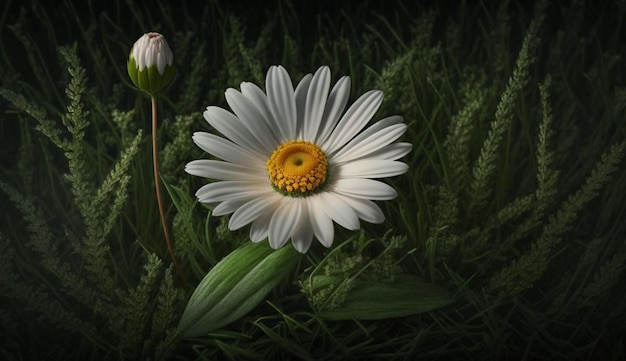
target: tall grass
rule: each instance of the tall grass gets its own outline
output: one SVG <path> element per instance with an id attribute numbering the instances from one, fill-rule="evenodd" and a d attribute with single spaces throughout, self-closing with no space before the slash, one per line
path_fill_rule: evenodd
<path id="1" fill-rule="evenodd" d="M 626 294 L 624 290 L 626 192 L 625 151 L 626 69 L 621 52 L 626 7 L 622 3 L 540 2 L 524 8 L 513 3 L 458 4 L 452 12 L 439 6 L 342 4 L 320 10 L 303 3 L 283 1 L 262 11 L 218 2 L 144 5 L 118 0 L 111 3 L 63 1 L 57 10 L 46 4 L 7 1 L 0 10 L 0 109 L 2 137 L 0 144 L 0 301 L 0 354 L 5 360 L 54 359 L 306 359 L 620 359 L 624 354 Z M 400 113 L 410 127 L 404 140 L 413 143 L 413 150 L 404 160 L 411 166 L 407 174 L 389 181 L 401 194 L 397 200 L 381 204 L 387 219 L 383 225 L 365 225 L 359 234 L 337 228 L 335 244 L 339 252 L 314 246 L 298 269 L 248 316 L 203 338 L 179 341 L 173 329 L 192 290 L 184 288 L 173 275 L 159 222 L 151 177 L 148 100 L 130 87 L 124 64 L 133 41 L 149 29 L 163 33 L 172 47 L 180 76 L 159 100 L 162 175 L 168 191 L 168 210 L 176 251 L 193 286 L 223 257 L 248 240 L 246 231 L 228 232 L 224 218 L 215 218 L 192 197 L 200 182 L 181 171 L 186 161 L 203 157 L 190 140 L 193 130 L 210 130 L 200 114 L 207 105 L 226 106 L 222 92 L 246 80 L 262 84 L 267 67 L 280 62 L 296 79 L 323 64 L 330 65 L 335 79 L 344 74 L 352 77 L 352 99 L 373 87 L 384 91 L 385 99 L 378 117 Z M 384 259 L 380 272 L 405 272 L 441 286 L 454 293 L 455 303 L 440 309 L 407 317 L 378 320 L 329 321 L 321 317 L 301 281 L 328 268 L 360 273 L 370 260 Z M 389 238 L 406 240 L 391 252 Z"/>

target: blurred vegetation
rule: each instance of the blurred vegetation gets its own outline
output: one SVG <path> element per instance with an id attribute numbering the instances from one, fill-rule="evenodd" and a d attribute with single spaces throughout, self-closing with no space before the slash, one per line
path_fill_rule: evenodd
<path id="1" fill-rule="evenodd" d="M 542 1 L 523 6 L 513 2 L 451 2 L 407 3 L 343 2 L 324 3 L 280 1 L 263 9 L 215 1 L 141 5 L 131 1 L 27 3 L 9 0 L 0 7 L 0 210 L 0 358 L 10 360 L 75 359 L 166 359 L 195 360 L 229 359 L 308 360 L 363 359 L 482 359 L 620 360 L 625 354 L 626 176 L 625 154 L 626 66 L 623 55 L 625 2 Z M 159 100 L 162 177 L 168 186 L 169 210 L 176 250 L 191 285 L 196 285 L 217 262 L 247 240 L 247 230 L 228 232 L 224 218 L 212 218 L 208 209 L 194 202 L 193 193 L 203 182 L 182 172 L 187 161 L 205 157 L 190 141 L 193 131 L 211 131 L 200 115 L 207 105 L 227 106 L 222 92 L 247 80 L 263 85 L 268 66 L 282 63 L 295 80 L 328 64 L 335 80 L 344 74 L 352 77 L 352 100 L 371 88 L 384 90 L 385 99 L 376 119 L 400 113 L 410 127 L 404 140 L 413 143 L 413 151 L 403 159 L 411 166 L 407 174 L 388 180 L 401 194 L 397 200 L 381 204 L 387 219 L 383 225 L 364 224 L 362 233 L 337 229 L 334 250 L 315 245 L 297 270 L 248 316 L 203 338 L 179 340 L 173 331 L 190 293 L 173 274 L 161 232 L 152 179 L 148 98 L 131 88 L 125 69 L 129 49 L 139 36 L 150 29 L 164 34 L 175 54 L 179 77 Z M 329 321 L 316 312 L 315 305 L 341 301 L 307 293 L 305 279 L 329 269 L 352 280 L 363 270 L 376 259 L 384 276 L 402 271 L 441 286 L 453 293 L 456 302 L 437 310 L 397 319 Z M 387 243 L 389 236 L 404 241 Z"/>

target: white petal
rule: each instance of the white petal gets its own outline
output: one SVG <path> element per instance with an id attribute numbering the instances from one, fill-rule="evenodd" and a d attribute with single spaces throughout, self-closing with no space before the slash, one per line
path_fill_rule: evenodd
<path id="1" fill-rule="evenodd" d="M 276 200 L 271 197 L 262 197 L 253 199 L 244 204 L 238 209 L 234 213 L 230 218 L 228 226 L 230 230 L 235 230 L 239 229 L 255 220 L 267 210 L 276 206 Z"/>
<path id="2" fill-rule="evenodd" d="M 352 140 L 352 142 L 361 140 L 367 137 L 384 129 L 393 125 L 403 123 L 403 117 L 396 115 L 392 116 L 386 117 L 376 122 L 360 133 Z"/>
<path id="3" fill-rule="evenodd" d="M 304 120 L 303 139 L 311 140 L 316 138 L 325 108 L 328 97 L 328 93 L 330 88 L 330 71 L 328 67 L 324 66 L 318 69 L 314 75 L 308 92 L 306 96 L 306 109 L 304 115 Z"/>
<path id="4" fill-rule="evenodd" d="M 342 164 L 333 168 L 334 171 L 333 176 L 339 178 L 382 178 L 396 176 L 405 173 L 408 169 L 408 165 L 403 162 L 377 159 L 371 159 L 367 158 L 365 159 L 353 161 Z"/>
<path id="5" fill-rule="evenodd" d="M 194 143 L 203 150 L 208 153 L 219 158 L 231 163 L 243 165 L 259 171 L 264 171 L 266 159 L 261 158 L 256 154 L 228 140 L 213 134 L 204 132 L 195 132 L 192 137 Z"/>
<path id="6" fill-rule="evenodd" d="M 235 211 L 242 205 L 247 201 L 245 200 L 232 201 L 228 200 L 230 201 L 224 201 L 220 203 L 213 208 L 212 215 L 217 216 L 221 216 L 229 214 L 234 212 Z"/>
<path id="7" fill-rule="evenodd" d="M 383 93 L 377 90 L 373 90 L 364 94 L 356 100 L 354 104 L 348 109 L 335 128 L 325 144 L 322 145 L 322 149 L 328 154 L 332 154 L 353 138 L 357 133 L 361 131 L 374 115 L 382 103 Z"/>
<path id="8" fill-rule="evenodd" d="M 302 211 L 301 203 L 296 199 L 292 199 L 285 197 L 278 208 L 274 213 L 270 221 L 268 237 L 270 246 L 274 249 L 277 249 L 281 247 L 286 243 L 296 227 L 299 223 Z"/>
<path id="9" fill-rule="evenodd" d="M 308 139 L 303 137 L 303 132 L 304 124 L 306 124 L 305 116 L 307 93 L 308 93 L 310 84 L 311 84 L 312 74 L 306 74 L 301 80 L 298 84 L 295 90 L 295 96 L 297 112 L 296 137 L 296 139 Z"/>
<path id="10" fill-rule="evenodd" d="M 308 207 L 302 199 L 297 199 L 301 204 L 302 213 L 299 222 L 294 230 L 291 238 L 293 247 L 300 253 L 306 253 L 311 245 L 314 233 L 310 220 L 308 212 Z"/>
<path id="11" fill-rule="evenodd" d="M 264 149 L 256 138 L 237 116 L 222 108 L 215 106 L 208 106 L 204 112 L 203 115 L 209 124 L 226 137 L 235 143 L 243 147 L 256 153 L 261 153 Z"/>
<path id="12" fill-rule="evenodd" d="M 343 162 L 365 156 L 378 150 L 388 145 L 398 139 L 406 131 L 407 127 L 405 123 L 395 124 L 371 132 L 370 129 L 375 127 L 380 121 L 361 133 L 342 148 L 338 150 L 335 154 L 331 156 L 336 162 Z"/>
<path id="13" fill-rule="evenodd" d="M 163 75 L 165 71 L 166 61 L 165 56 L 162 52 L 158 51 L 156 55 L 156 61 L 157 69 L 160 75 Z"/>
<path id="14" fill-rule="evenodd" d="M 341 198 L 331 192 L 319 193 L 321 199 L 320 202 L 323 206 L 324 211 L 337 223 L 343 227 L 350 230 L 356 230 L 360 228 L 358 217 L 353 208 Z"/>
<path id="15" fill-rule="evenodd" d="M 238 91 L 231 88 L 226 91 L 225 98 L 231 108 L 235 114 L 248 129 L 250 133 L 256 138 L 258 142 L 269 155 L 275 149 L 279 142 L 274 136 L 267 124 L 263 119 L 264 116 L 249 99 L 244 96 Z"/>
<path id="16" fill-rule="evenodd" d="M 253 243 L 257 243 L 267 238 L 268 236 L 270 220 L 274 213 L 276 209 L 269 209 L 256 219 L 252 224 L 250 230 L 250 238 Z"/>
<path id="17" fill-rule="evenodd" d="M 267 184 L 259 184 L 258 182 L 250 181 L 220 181 L 218 182 L 210 183 L 203 186 L 196 192 L 196 196 L 200 202 L 207 203 L 212 203 L 226 201 L 230 201 L 245 200 L 263 196 L 275 191 Z"/>
<path id="18" fill-rule="evenodd" d="M 379 159 L 396 160 L 403 157 L 409 153 L 412 149 L 412 144 L 404 142 L 391 144 L 377 151 L 367 155 L 367 158 L 372 159 Z"/>
<path id="19" fill-rule="evenodd" d="M 329 185 L 330 190 L 346 195 L 354 197 L 375 200 L 390 200 L 397 197 L 397 193 L 394 188 L 385 183 L 376 180 L 360 178 L 344 178 L 342 179 L 336 179 L 331 186 Z"/>
<path id="20" fill-rule="evenodd" d="M 351 197 L 338 194 L 336 195 L 341 198 L 352 207 L 357 214 L 359 218 L 370 223 L 377 224 L 382 223 L 385 219 L 384 214 L 378 205 L 372 201 L 365 199 Z"/>
<path id="21" fill-rule="evenodd" d="M 297 112 L 296 107 L 293 85 L 288 73 L 282 66 L 272 66 L 268 71 L 266 78 L 266 86 L 269 105 L 273 115 L 277 122 L 281 135 L 281 142 L 295 139 L 296 133 Z"/>
<path id="22" fill-rule="evenodd" d="M 304 254 L 308 251 L 312 243 L 312 237 L 311 238 L 307 240 L 303 238 L 297 241 L 296 240 L 292 240 L 292 244 L 293 246 L 299 253 Z M 314 234 L 310 233 L 311 236 Z"/>
<path id="23" fill-rule="evenodd" d="M 317 144 L 323 144 L 329 136 L 337 123 L 341 115 L 342 114 L 349 99 L 351 83 L 349 77 L 345 76 L 338 80 L 331 91 L 326 104 L 317 136 L 311 139 L 313 141 Z"/>
<path id="24" fill-rule="evenodd" d="M 244 82 L 240 84 L 242 94 L 250 100 L 261 114 L 262 115 L 260 119 L 266 123 L 268 128 L 273 135 L 273 139 L 279 140 L 281 138 L 279 128 L 275 118 L 270 109 L 266 95 L 256 84 L 248 82 Z"/>
<path id="25" fill-rule="evenodd" d="M 189 162 L 185 167 L 185 171 L 189 174 L 210 179 L 219 180 L 255 180 L 261 182 L 267 179 L 267 176 L 260 172 L 251 172 L 249 167 L 222 161 L 214 160 L 202 159 Z"/>
<path id="26" fill-rule="evenodd" d="M 307 200 L 310 222 L 312 226 L 315 236 L 321 244 L 328 248 L 332 245 L 334 238 L 334 226 L 332 220 L 323 208 L 325 208 L 321 201 L 321 197 L 318 195 L 311 195 Z"/>

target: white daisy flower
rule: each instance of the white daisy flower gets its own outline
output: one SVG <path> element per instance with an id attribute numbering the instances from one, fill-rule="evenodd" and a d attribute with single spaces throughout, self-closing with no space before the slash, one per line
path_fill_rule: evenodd
<path id="1" fill-rule="evenodd" d="M 314 236 L 324 247 L 331 247 L 334 237 L 334 222 L 349 230 L 357 230 L 360 226 L 359 219 L 372 223 L 384 222 L 384 215 L 375 201 L 394 199 L 398 194 L 390 185 L 374 179 L 400 175 L 407 171 L 408 165 L 397 160 L 411 151 L 411 143 L 395 142 L 407 129 L 401 116 L 392 116 L 379 120 L 364 130 L 380 106 L 383 98 L 382 91 L 372 90 L 362 95 L 345 111 L 350 92 L 350 77 L 344 76 L 331 88 L 331 75 L 328 67 L 320 67 L 313 76 L 307 73 L 294 89 L 290 76 L 282 66 L 271 66 L 266 77 L 266 92 L 250 82 L 241 83 L 241 91 L 230 88 L 224 94 L 232 112 L 216 106 L 208 106 L 203 115 L 207 122 L 224 137 L 200 131 L 193 134 L 193 140 L 201 149 L 222 160 L 194 160 L 186 165 L 186 173 L 214 180 L 195 192 L 199 201 L 213 206 L 213 215 L 230 215 L 229 230 L 237 230 L 251 223 L 250 236 L 253 243 L 267 238 L 271 247 L 277 250 L 291 240 L 295 249 L 302 253 L 307 252 Z"/>

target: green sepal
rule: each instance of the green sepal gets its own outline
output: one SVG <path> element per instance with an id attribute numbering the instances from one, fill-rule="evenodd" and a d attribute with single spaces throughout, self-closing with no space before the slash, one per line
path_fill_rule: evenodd
<path id="1" fill-rule="evenodd" d="M 264 300 L 268 293 L 278 285 L 292 270 L 299 260 L 299 254 L 290 244 L 274 251 L 267 242 L 257 243 L 249 243 L 235 250 L 219 262 L 207 274 L 194 291 L 187 304 L 179 323 L 178 328 L 183 338 L 203 336 L 241 318 Z"/>
<path id="2" fill-rule="evenodd" d="M 174 65 L 166 65 L 163 74 L 160 74 L 156 65 L 144 68 L 143 70 L 139 71 L 137 64 L 132 54 L 132 49 L 127 64 L 127 70 L 132 82 L 136 87 L 152 96 L 154 96 L 161 92 L 171 84 L 176 75 L 176 69 Z"/>
<path id="3" fill-rule="evenodd" d="M 415 276 L 400 273 L 393 281 L 354 281 L 345 298 L 340 305 L 331 309 L 322 309 L 317 312 L 318 317 L 329 320 L 376 320 L 406 316 L 434 310 L 451 304 L 454 300 L 450 293 L 442 287 L 425 281 Z M 337 277 L 321 275 L 312 278 L 314 292 L 340 282 Z"/>

